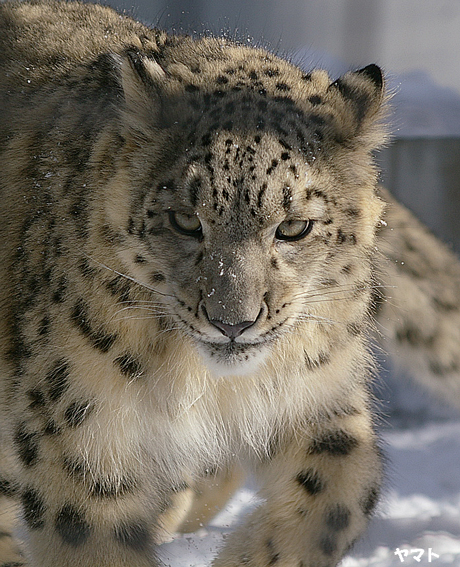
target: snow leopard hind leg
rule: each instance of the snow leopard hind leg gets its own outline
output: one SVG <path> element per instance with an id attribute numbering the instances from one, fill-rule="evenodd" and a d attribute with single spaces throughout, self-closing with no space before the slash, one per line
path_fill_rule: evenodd
<path id="1" fill-rule="evenodd" d="M 377 338 L 383 349 L 383 357 L 389 356 L 391 366 L 401 371 L 415 382 L 449 405 L 460 409 L 460 262 L 451 249 L 437 238 L 406 208 L 395 200 L 388 191 L 381 189 L 381 197 L 388 204 L 377 237 L 378 254 L 376 258 L 377 285 L 374 305 L 377 323 Z"/>

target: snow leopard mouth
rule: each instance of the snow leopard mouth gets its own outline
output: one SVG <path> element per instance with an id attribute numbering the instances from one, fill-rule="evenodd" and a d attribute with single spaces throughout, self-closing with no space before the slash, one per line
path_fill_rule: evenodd
<path id="1" fill-rule="evenodd" d="M 256 370 L 266 357 L 269 345 L 272 341 L 260 341 L 256 343 L 237 343 L 234 341 L 229 341 L 224 343 L 210 342 L 200 340 L 198 346 L 198 350 L 206 365 L 212 373 L 218 376 L 233 375 L 243 375 L 248 374 Z"/>

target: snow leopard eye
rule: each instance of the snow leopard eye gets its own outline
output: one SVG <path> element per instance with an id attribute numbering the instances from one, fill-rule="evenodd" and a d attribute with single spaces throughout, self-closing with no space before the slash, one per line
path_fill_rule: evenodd
<path id="1" fill-rule="evenodd" d="M 176 232 L 189 236 L 197 238 L 201 238 L 202 234 L 202 226 L 200 220 L 196 214 L 190 214 L 178 213 L 174 211 L 169 211 L 169 220 L 172 227 Z"/>
<path id="2" fill-rule="evenodd" d="M 309 220 L 286 220 L 281 223 L 278 227 L 275 234 L 275 238 L 279 240 L 293 242 L 301 239 L 305 237 L 311 230 L 313 226 L 313 221 Z"/>

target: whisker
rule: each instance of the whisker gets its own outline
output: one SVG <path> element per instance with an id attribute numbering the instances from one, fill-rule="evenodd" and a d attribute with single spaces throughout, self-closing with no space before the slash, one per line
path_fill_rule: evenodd
<path id="1" fill-rule="evenodd" d="M 345 323 L 324 317 L 319 316 L 306 313 L 302 313 L 298 315 L 297 319 L 299 320 L 320 323 L 325 323 L 335 325 L 340 325 L 345 326 Z"/>
<path id="2" fill-rule="evenodd" d="M 139 306 L 134 305 L 130 306 L 127 306 L 122 308 L 115 312 L 115 316 L 125 311 L 129 311 L 140 310 L 149 312 L 155 314 L 164 315 L 168 315 L 169 313 L 168 311 L 163 308 L 163 310 L 161 310 L 155 307 L 145 306 Z"/>
<path id="3" fill-rule="evenodd" d="M 126 274 L 124 274 L 106 265 L 85 253 L 83 253 L 86 257 L 97 264 L 105 269 L 138 285 L 152 292 L 165 297 L 175 297 L 170 294 L 166 294 L 157 290 L 150 286 Z"/>

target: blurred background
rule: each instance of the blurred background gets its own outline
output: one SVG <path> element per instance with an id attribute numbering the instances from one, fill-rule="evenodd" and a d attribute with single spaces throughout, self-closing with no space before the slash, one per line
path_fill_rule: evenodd
<path id="1" fill-rule="evenodd" d="M 391 145 L 378 154 L 382 170 L 381 180 L 434 231 L 460 253 L 460 122 L 460 0 L 110 0 L 110 4 L 149 24 L 161 27 L 173 32 L 224 34 L 240 41 L 263 46 L 296 62 L 307 70 L 319 66 L 327 69 L 334 78 L 347 70 L 361 67 L 373 62 L 383 67 L 387 75 L 390 90 L 393 94 L 391 126 L 393 137 Z"/>

